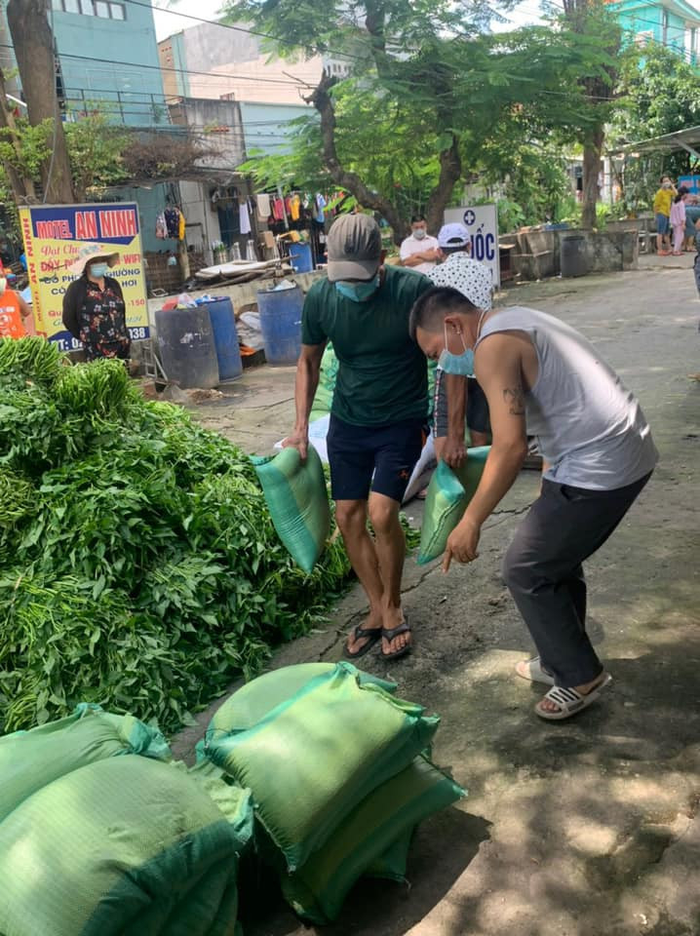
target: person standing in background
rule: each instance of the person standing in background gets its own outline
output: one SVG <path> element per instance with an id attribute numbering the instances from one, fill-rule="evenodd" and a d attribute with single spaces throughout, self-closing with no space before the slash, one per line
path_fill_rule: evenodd
<path id="1" fill-rule="evenodd" d="M 28 318 L 31 314 L 31 308 L 17 292 L 7 287 L 7 275 L 4 269 L 0 264 L 0 338 L 12 338 L 16 339 L 24 337 L 27 333 L 22 320 Z"/>
<path id="2" fill-rule="evenodd" d="M 673 232 L 673 256 L 682 256 L 685 238 L 686 218 L 686 213 L 685 202 L 688 196 L 687 189 L 681 188 L 675 197 L 670 212 L 670 222 Z"/>
<path id="3" fill-rule="evenodd" d="M 422 215 L 414 215 L 411 220 L 411 235 L 404 239 L 400 248 L 400 255 L 401 265 L 423 274 L 429 274 L 441 259 L 437 238 L 428 234 L 426 218 Z"/>
<path id="4" fill-rule="evenodd" d="M 670 215 L 673 199 L 677 193 L 669 176 L 665 175 L 660 178 L 660 187 L 655 194 L 653 206 L 657 229 L 657 254 L 663 256 L 669 255 L 671 251 L 670 234 Z"/>
<path id="5" fill-rule="evenodd" d="M 488 445 L 489 440 L 489 412 L 486 397 L 476 380 L 470 367 L 466 373 L 450 373 L 438 365 L 435 384 L 434 405 L 434 430 L 436 455 L 454 468 L 459 466 L 464 457 L 464 433 L 465 413 L 472 446 Z M 487 310 L 492 308 L 493 279 L 490 270 L 482 263 L 471 258 L 471 235 L 462 223 L 451 223 L 443 226 L 438 235 L 440 254 L 443 262 L 428 274 L 434 285 L 455 288 L 468 300 Z M 459 407 L 453 407 L 448 414 L 447 382 L 456 382 L 460 387 L 454 394 L 460 401 Z M 458 356 L 464 349 L 459 346 L 458 336 L 453 336 Z"/>
<path id="6" fill-rule="evenodd" d="M 126 323 L 126 307 L 121 287 L 118 281 L 108 275 L 108 270 L 118 262 L 119 252 L 108 252 L 98 244 L 88 244 L 81 249 L 78 260 L 69 268 L 70 272 L 80 274 L 80 278 L 70 284 L 63 298 L 63 324 L 73 337 L 82 341 L 87 361 L 106 358 L 130 359 L 131 342 Z"/>

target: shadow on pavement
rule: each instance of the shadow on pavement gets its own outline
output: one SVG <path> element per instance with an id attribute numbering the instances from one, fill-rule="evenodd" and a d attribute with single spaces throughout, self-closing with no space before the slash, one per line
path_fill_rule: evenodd
<path id="1" fill-rule="evenodd" d="M 246 936 L 290 936 L 303 933 L 335 936 L 402 936 L 418 923 L 442 900 L 478 853 L 481 843 L 489 838 L 490 823 L 482 818 L 453 807 L 433 817 L 420 826 L 411 849 L 407 874 L 409 885 L 378 879 L 363 878 L 349 894 L 339 920 L 334 924 L 322 927 L 304 927 L 279 896 L 276 900 L 270 898 L 272 881 L 260 880 L 256 889 L 264 896 L 264 902 L 246 900 L 244 884 L 241 888 L 241 916 Z"/>

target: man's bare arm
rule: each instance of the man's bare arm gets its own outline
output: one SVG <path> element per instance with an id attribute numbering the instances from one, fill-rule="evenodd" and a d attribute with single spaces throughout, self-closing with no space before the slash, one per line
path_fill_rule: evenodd
<path id="1" fill-rule="evenodd" d="M 302 345 L 296 373 L 295 388 L 296 421 L 293 433 L 283 442 L 283 447 L 296 447 L 300 452 L 302 460 L 306 459 L 308 444 L 308 435 L 309 417 L 319 380 L 321 361 L 325 347 L 325 343 L 318 345 Z"/>
<path id="2" fill-rule="evenodd" d="M 493 441 L 480 483 L 465 513 L 465 519 L 480 527 L 513 484 L 522 466 L 528 450 L 525 421 L 525 393 L 522 380 L 521 359 L 521 348 L 518 339 L 506 334 L 496 334 L 488 337 L 478 348 L 476 360 L 476 376 L 486 395 L 489 405 Z"/>

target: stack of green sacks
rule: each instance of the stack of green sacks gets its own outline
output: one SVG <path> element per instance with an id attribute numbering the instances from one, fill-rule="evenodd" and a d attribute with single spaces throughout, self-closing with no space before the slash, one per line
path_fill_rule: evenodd
<path id="1" fill-rule="evenodd" d="M 337 919 L 349 890 L 363 874 L 403 880 L 412 833 L 418 823 L 466 794 L 462 789 L 428 760 L 426 754 L 438 725 L 438 717 L 427 717 L 421 707 L 394 697 L 394 685 L 362 673 L 350 664 L 310 664 L 282 669 L 254 680 L 230 698 L 216 714 L 198 753 L 220 767 L 235 783 L 251 788 L 258 827 L 259 851 L 278 872 L 285 897 L 301 918 L 320 925 Z"/>
<path id="2" fill-rule="evenodd" d="M 226 784 L 215 769 L 191 771 L 171 761 L 171 753 L 161 733 L 129 716 L 110 715 L 95 706 L 81 705 L 70 718 L 0 738 L 0 932 L 5 936 L 122 936 L 237 936 L 237 860 L 252 834 L 252 810 L 249 791 Z"/>

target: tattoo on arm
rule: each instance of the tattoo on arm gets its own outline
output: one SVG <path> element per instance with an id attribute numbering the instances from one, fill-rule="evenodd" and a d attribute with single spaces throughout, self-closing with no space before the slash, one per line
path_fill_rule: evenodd
<path id="1" fill-rule="evenodd" d="M 525 415 L 525 406 L 524 393 L 521 385 L 509 388 L 504 388 L 503 393 L 504 401 L 509 405 L 509 414 L 520 416 Z"/>

